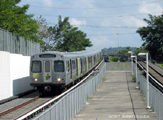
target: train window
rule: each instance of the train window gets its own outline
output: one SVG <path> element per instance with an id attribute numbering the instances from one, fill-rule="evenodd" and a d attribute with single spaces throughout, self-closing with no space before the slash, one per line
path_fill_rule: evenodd
<path id="1" fill-rule="evenodd" d="M 83 67 L 82 58 L 80 58 L 81 68 L 81 73 L 83 73 Z"/>
<path id="2" fill-rule="evenodd" d="M 51 62 L 47 61 L 45 63 L 45 72 L 50 72 L 50 63 Z"/>
<path id="3" fill-rule="evenodd" d="M 76 69 L 75 60 L 72 60 L 72 68 L 74 71 L 75 67 Z"/>
<path id="4" fill-rule="evenodd" d="M 54 54 L 43 54 L 38 56 L 41 58 L 53 58 L 57 56 Z"/>
<path id="5" fill-rule="evenodd" d="M 85 58 L 82 59 L 83 67 L 83 72 L 87 71 L 86 70 L 86 67 Z"/>
<path id="6" fill-rule="evenodd" d="M 41 72 L 41 61 L 32 61 L 32 66 L 31 71 L 35 73 Z"/>
<path id="7" fill-rule="evenodd" d="M 64 62 L 59 60 L 58 61 L 54 61 L 54 71 L 57 72 L 64 72 Z"/>
<path id="8" fill-rule="evenodd" d="M 69 61 L 66 61 L 66 66 L 67 64 L 66 69 L 66 71 L 70 72 L 69 71 Z"/>

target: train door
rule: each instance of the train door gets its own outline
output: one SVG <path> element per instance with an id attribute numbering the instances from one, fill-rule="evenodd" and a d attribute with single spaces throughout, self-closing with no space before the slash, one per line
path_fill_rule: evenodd
<path id="1" fill-rule="evenodd" d="M 88 61 L 88 57 L 86 57 L 86 71 L 88 71 L 88 65 L 89 65 Z"/>
<path id="2" fill-rule="evenodd" d="M 43 69 L 44 73 L 44 82 L 52 82 L 52 61 L 43 61 L 44 66 L 43 64 L 44 68 L 44 71 Z"/>
<path id="3" fill-rule="evenodd" d="M 81 67 L 80 58 L 77 58 L 78 63 L 77 61 L 78 65 L 77 63 L 78 69 L 78 77 L 82 76 L 81 75 Z"/>

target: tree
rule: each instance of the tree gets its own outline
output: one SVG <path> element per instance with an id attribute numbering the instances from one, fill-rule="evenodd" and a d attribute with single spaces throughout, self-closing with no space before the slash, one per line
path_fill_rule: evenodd
<path id="1" fill-rule="evenodd" d="M 50 36 L 48 30 L 48 25 L 46 21 L 46 19 L 42 18 L 41 14 L 39 18 L 38 16 L 35 20 L 38 22 L 36 23 L 40 25 L 39 26 L 38 30 L 40 33 L 39 32 L 39 36 L 42 40 L 44 38 L 48 38 Z"/>
<path id="2" fill-rule="evenodd" d="M 139 47 L 141 48 L 137 48 L 134 52 L 134 54 L 138 55 L 140 53 L 147 53 L 148 51 L 144 49 L 146 48 L 142 47 Z"/>
<path id="3" fill-rule="evenodd" d="M 85 50 L 86 47 L 91 47 L 92 45 L 88 38 L 86 38 L 87 35 L 76 27 L 74 27 L 68 22 L 69 18 L 67 17 L 66 16 L 62 22 L 62 20 L 61 16 L 59 16 L 58 23 L 58 24 L 53 27 L 49 27 L 48 30 L 51 34 L 49 39 L 50 47 L 51 45 L 51 50 L 64 51 L 69 51 L 67 52 L 74 51 L 78 51 Z"/>
<path id="4" fill-rule="evenodd" d="M 129 47 L 125 47 L 127 48 L 118 52 L 119 55 L 124 55 L 131 54 L 127 52 L 132 50 L 130 50 L 130 47 Z"/>
<path id="5" fill-rule="evenodd" d="M 150 20 L 144 19 L 145 23 L 146 21 L 148 25 L 145 27 L 141 27 L 135 32 L 139 33 L 139 34 L 144 42 L 142 46 L 145 47 L 146 50 L 149 51 L 149 52 L 153 59 L 159 59 L 159 55 L 160 56 L 162 57 L 163 51 L 163 33 L 162 35 L 163 31 L 163 15 L 159 16 L 155 16 L 149 15 Z"/>
<path id="6" fill-rule="evenodd" d="M 52 35 L 50 31 L 48 31 L 48 25 L 46 21 L 46 19 L 42 18 L 42 16 L 40 16 L 39 18 L 38 16 L 35 20 L 37 21 L 37 24 L 39 24 L 39 29 L 38 27 L 39 35 L 38 33 L 39 38 L 43 40 L 44 42 L 45 43 L 41 45 L 41 49 L 42 47 L 44 51 L 45 50 L 49 51 L 51 48 L 50 44 L 49 37 Z"/>
<path id="7" fill-rule="evenodd" d="M 39 31 L 37 29 L 39 28 L 39 24 L 37 24 L 36 20 L 34 20 L 31 18 L 35 15 L 29 14 L 31 15 L 26 14 L 27 11 L 29 7 L 29 4 L 25 5 L 22 7 L 17 6 L 15 5 L 21 1 L 22 0 L 0 0 L 0 28 L 2 28 L 16 34 L 26 38 L 30 40 L 35 42 L 39 42 L 43 43 L 39 36 L 38 37 Z"/>

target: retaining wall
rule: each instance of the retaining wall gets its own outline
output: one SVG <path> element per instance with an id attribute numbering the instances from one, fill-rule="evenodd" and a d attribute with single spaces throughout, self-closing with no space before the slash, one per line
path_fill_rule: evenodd
<path id="1" fill-rule="evenodd" d="M 25 56 L 18 54 L 12 54 L 8 52 L 0 51 L 0 100 L 17 95 L 18 94 L 32 89 L 32 88 L 29 83 L 29 68 L 30 58 L 29 56 Z"/>

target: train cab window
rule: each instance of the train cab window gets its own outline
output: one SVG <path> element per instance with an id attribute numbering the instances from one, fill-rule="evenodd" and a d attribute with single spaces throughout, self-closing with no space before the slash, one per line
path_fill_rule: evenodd
<path id="1" fill-rule="evenodd" d="M 59 60 L 58 61 L 54 61 L 54 71 L 57 72 L 64 72 L 64 62 Z"/>
<path id="2" fill-rule="evenodd" d="M 41 72 L 41 61 L 32 61 L 32 66 L 31 71 L 35 73 Z"/>
<path id="3" fill-rule="evenodd" d="M 50 72 L 50 63 L 51 62 L 47 61 L 45 63 L 45 72 Z"/>

